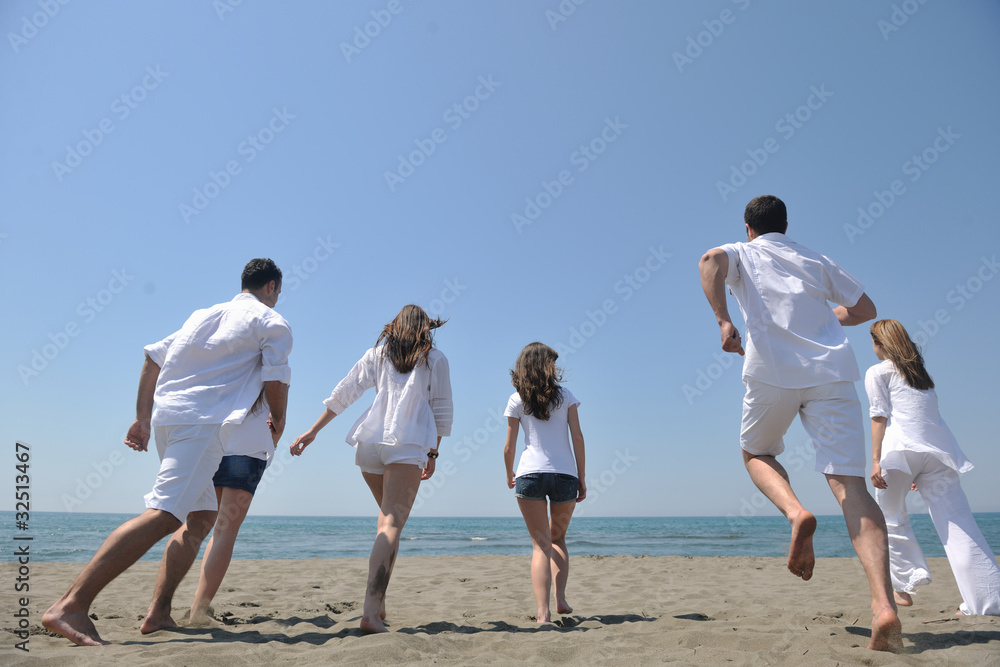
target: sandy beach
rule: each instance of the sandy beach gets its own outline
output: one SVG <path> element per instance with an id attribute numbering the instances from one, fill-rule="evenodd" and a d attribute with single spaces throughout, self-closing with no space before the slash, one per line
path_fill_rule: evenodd
<path id="1" fill-rule="evenodd" d="M 107 663 L 157 665 L 235 665 L 291 662 L 302 664 L 595 664 L 640 665 L 668 662 L 696 665 L 1000 665 L 1000 617 L 955 617 L 960 597 L 945 559 L 930 559 L 934 582 L 915 597 L 915 606 L 901 609 L 905 653 L 896 655 L 866 651 L 870 635 L 869 598 L 861 569 L 855 559 L 819 559 L 813 580 L 804 583 L 787 572 L 783 558 L 572 556 L 568 597 L 575 611 L 540 627 L 535 621 L 527 558 L 518 556 L 405 557 L 398 560 L 387 600 L 389 635 L 363 636 L 358 629 L 367 565 L 367 559 L 235 560 L 214 603 L 214 625 L 142 635 L 137 631 L 150 599 L 157 563 L 138 563 L 102 592 L 92 609 L 100 633 L 114 645 L 99 648 L 77 647 L 40 627 L 40 615 L 67 587 L 83 565 L 73 563 L 31 563 L 29 654 L 14 648 L 11 594 L 6 595 L 0 664 L 95 665 Z M 198 580 L 193 568 L 174 598 L 175 620 L 182 623 Z M 9 562 L 1 568 L 9 582 L 17 576 Z"/>

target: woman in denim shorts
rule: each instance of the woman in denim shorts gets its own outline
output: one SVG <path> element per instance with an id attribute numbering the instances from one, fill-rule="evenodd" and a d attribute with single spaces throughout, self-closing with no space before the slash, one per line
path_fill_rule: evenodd
<path id="1" fill-rule="evenodd" d="M 231 560 L 235 542 L 256 490 L 275 448 L 266 401 L 261 397 L 241 424 L 224 424 L 220 435 L 228 451 L 250 451 L 258 444 L 261 450 L 258 455 L 225 455 L 213 479 L 219 506 L 218 514 L 211 539 L 205 550 L 198 587 L 190 612 L 189 623 L 196 624 L 206 622 L 209 605 L 220 587 Z"/>
<path id="2" fill-rule="evenodd" d="M 551 621 L 549 602 L 552 580 L 555 580 L 556 611 L 561 614 L 571 613 L 572 609 L 565 598 L 569 567 L 565 537 L 576 504 L 586 497 L 584 440 L 579 422 L 578 401 L 569 390 L 561 386 L 562 372 L 555 364 L 558 354 L 551 348 L 535 341 L 523 349 L 511 373 L 512 383 L 517 391 L 510 397 L 505 413 L 508 423 L 504 454 L 508 487 L 514 490 L 533 544 L 531 576 L 537 607 L 537 622 L 542 623 Z M 525 445 L 515 474 L 513 465 L 518 433 L 522 426 L 525 434 Z"/>

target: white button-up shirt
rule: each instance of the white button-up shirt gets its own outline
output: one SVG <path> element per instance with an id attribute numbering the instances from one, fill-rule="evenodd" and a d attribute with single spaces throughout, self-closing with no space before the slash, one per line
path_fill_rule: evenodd
<path id="1" fill-rule="evenodd" d="M 883 468 L 897 468 L 909 473 L 909 466 L 900 452 L 905 451 L 927 452 L 954 470 L 963 473 L 973 468 L 939 412 L 937 395 L 934 389 L 920 390 L 910 387 L 889 359 L 867 369 L 865 384 L 870 404 L 870 417 L 886 417 L 887 425 L 881 451 L 881 464 Z"/>
<path id="2" fill-rule="evenodd" d="M 783 234 L 767 233 L 748 243 L 728 244 L 720 247 L 728 254 L 729 264 L 726 282 L 738 302 L 746 323 L 744 376 L 781 388 L 803 388 L 843 381 L 857 381 L 860 375 L 855 357 L 844 330 L 828 302 L 850 307 L 855 305 L 864 293 L 864 286 L 830 259 L 796 243 Z"/>
<path id="3" fill-rule="evenodd" d="M 437 437 L 450 435 L 453 416 L 453 407 L 449 365 L 445 355 L 435 348 L 429 351 L 426 364 L 422 363 L 407 374 L 399 373 L 388 358 L 383 358 L 381 347 L 369 349 L 324 402 L 325 407 L 339 415 L 369 388 L 376 387 L 377 392 L 373 405 L 355 422 L 345 441 L 355 447 L 358 443 L 413 444 L 429 449 L 436 447 Z"/>
<path id="4" fill-rule="evenodd" d="M 160 367 L 154 398 L 153 425 L 241 423 L 257 398 L 265 381 L 291 382 L 288 358 L 292 348 L 292 332 L 284 318 L 249 293 L 240 293 L 231 301 L 193 312 L 179 331 L 160 341 L 144 348 L 146 355 Z"/>

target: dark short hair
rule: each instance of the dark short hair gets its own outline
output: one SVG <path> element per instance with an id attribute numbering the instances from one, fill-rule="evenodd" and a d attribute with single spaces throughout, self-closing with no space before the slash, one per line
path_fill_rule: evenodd
<path id="1" fill-rule="evenodd" d="M 746 224 L 758 235 L 775 232 L 784 234 L 787 229 L 787 212 L 785 204 L 778 198 L 772 195 L 763 195 L 755 198 L 748 203 L 745 209 L 744 218 Z"/>
<path id="2" fill-rule="evenodd" d="M 279 286 L 282 281 L 282 272 L 272 260 L 268 258 L 257 258 L 249 261 L 246 265 L 242 273 L 241 280 L 241 289 L 255 291 L 260 289 L 267 285 L 273 279 Z"/>

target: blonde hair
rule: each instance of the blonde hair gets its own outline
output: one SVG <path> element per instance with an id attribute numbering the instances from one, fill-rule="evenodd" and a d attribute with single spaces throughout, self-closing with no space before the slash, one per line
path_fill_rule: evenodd
<path id="1" fill-rule="evenodd" d="M 894 320 L 879 320 L 872 324 L 870 332 L 874 342 L 880 346 L 909 386 L 919 390 L 926 390 L 934 388 L 934 383 L 924 366 L 924 361 L 919 349 L 909 336 L 902 324 Z"/>

